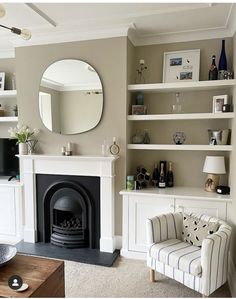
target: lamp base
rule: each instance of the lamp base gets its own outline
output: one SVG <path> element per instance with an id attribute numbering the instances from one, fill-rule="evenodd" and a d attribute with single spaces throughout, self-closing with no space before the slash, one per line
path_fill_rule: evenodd
<path id="1" fill-rule="evenodd" d="M 205 191 L 210 192 L 216 192 L 216 187 L 219 185 L 219 181 L 220 177 L 219 175 L 212 174 L 208 174 L 207 179 L 205 183 Z"/>

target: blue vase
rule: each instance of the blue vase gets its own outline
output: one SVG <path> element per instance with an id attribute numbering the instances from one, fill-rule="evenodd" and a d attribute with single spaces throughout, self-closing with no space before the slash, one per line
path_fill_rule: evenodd
<path id="1" fill-rule="evenodd" d="M 224 72 L 227 71 L 227 60 L 225 50 L 225 40 L 222 40 L 222 45 L 220 57 L 219 61 L 219 65 L 218 69 L 219 73 L 219 79 L 223 79 L 224 75 Z"/>
<path id="2" fill-rule="evenodd" d="M 134 104 L 139 105 L 144 105 L 144 94 L 141 92 L 139 92 L 136 96 L 136 103 Z"/>

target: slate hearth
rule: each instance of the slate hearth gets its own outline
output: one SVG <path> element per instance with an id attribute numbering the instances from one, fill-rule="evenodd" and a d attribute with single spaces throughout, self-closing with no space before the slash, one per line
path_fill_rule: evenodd
<path id="1" fill-rule="evenodd" d="M 16 246 L 19 253 L 37 256 L 39 256 L 59 259 L 72 261 L 89 264 L 97 265 L 102 266 L 111 267 L 116 259 L 119 255 L 119 250 L 116 250 L 112 253 L 102 252 L 98 249 L 82 248 L 70 248 L 70 249 L 53 245 L 50 243 L 45 243 L 41 242 L 35 243 L 30 243 L 22 241 L 16 244 Z"/>

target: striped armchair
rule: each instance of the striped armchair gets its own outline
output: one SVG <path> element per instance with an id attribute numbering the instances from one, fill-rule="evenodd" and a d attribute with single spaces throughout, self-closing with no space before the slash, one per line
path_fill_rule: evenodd
<path id="1" fill-rule="evenodd" d="M 155 281 L 155 271 L 159 272 L 175 280 L 200 293 L 205 297 L 207 297 L 227 281 L 227 277 L 228 257 L 229 245 L 231 233 L 231 227 L 221 220 L 205 215 L 193 215 L 200 219 L 209 222 L 219 222 L 219 227 L 217 232 L 207 236 L 202 243 L 202 247 L 198 247 L 182 241 L 183 213 L 177 212 L 158 216 L 147 220 L 147 239 L 149 248 L 147 255 L 147 264 L 150 269 L 150 278 L 152 282 Z"/>

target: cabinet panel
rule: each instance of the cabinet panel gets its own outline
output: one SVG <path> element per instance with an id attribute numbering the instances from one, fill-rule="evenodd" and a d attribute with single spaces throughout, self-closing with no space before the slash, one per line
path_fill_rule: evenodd
<path id="1" fill-rule="evenodd" d="M 176 211 L 179 211 L 189 213 L 194 212 L 192 213 L 211 215 L 209 216 L 214 216 L 223 220 L 226 220 L 226 212 L 227 204 L 223 202 L 218 202 L 209 200 L 209 201 L 196 200 L 180 199 L 176 199 L 175 202 L 175 207 Z"/>
<path id="2" fill-rule="evenodd" d="M 15 213 L 16 213 L 14 188 L 6 187 L 2 187 L 1 185 L 0 192 L 0 205 L 1 209 L 0 210 L 0 234 L 3 235 L 15 235 L 16 233 L 16 220 Z"/>
<path id="3" fill-rule="evenodd" d="M 133 196 L 129 196 L 129 250 L 137 251 L 142 252 L 147 252 L 146 239 L 146 219 L 152 217 L 165 213 L 173 212 L 174 208 L 174 198 L 152 198 L 143 196 L 141 197 Z"/>

